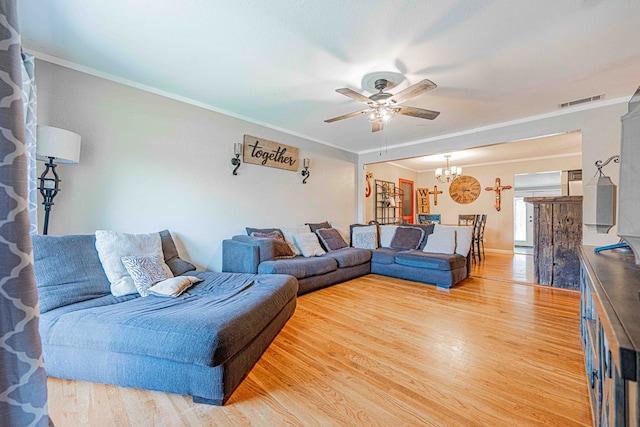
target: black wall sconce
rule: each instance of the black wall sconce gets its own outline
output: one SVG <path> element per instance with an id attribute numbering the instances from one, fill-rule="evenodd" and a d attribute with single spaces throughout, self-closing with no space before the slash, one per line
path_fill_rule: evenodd
<path id="1" fill-rule="evenodd" d="M 237 175 L 237 171 L 241 164 L 241 160 L 239 159 L 240 155 L 242 152 L 243 144 L 241 143 L 234 143 L 234 153 L 235 157 L 231 159 L 231 164 L 235 166 L 233 170 L 233 175 Z"/>
<path id="2" fill-rule="evenodd" d="M 308 178 L 310 175 L 309 169 L 310 161 L 308 158 L 304 158 L 303 160 L 303 164 L 304 168 L 305 169 L 301 170 L 301 174 L 304 178 L 302 182 L 305 185 Z"/>

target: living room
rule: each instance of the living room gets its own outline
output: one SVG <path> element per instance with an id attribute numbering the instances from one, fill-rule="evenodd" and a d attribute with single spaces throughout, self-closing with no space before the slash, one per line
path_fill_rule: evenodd
<path id="1" fill-rule="evenodd" d="M 586 178 L 596 173 L 594 163 L 620 152 L 621 117 L 640 80 L 640 48 L 624 41 L 635 29 L 640 13 L 634 2 L 619 2 L 615 6 L 594 2 L 567 2 L 565 14 L 544 14 L 540 5 L 517 5 L 533 16 L 527 25 L 526 13 L 508 7 L 508 18 L 498 5 L 454 3 L 423 5 L 407 1 L 396 9 L 382 2 L 304 4 L 316 13 L 303 12 L 301 5 L 279 1 L 273 8 L 248 2 L 214 7 L 191 3 L 181 9 L 144 3 L 110 5 L 60 3 L 56 5 L 34 0 L 21 2 L 18 7 L 24 51 L 34 54 L 38 123 L 72 131 L 83 138 L 79 163 L 57 166 L 62 181 L 49 220 L 49 235 L 84 234 L 106 229 L 134 234 L 170 229 L 179 252 L 200 270 L 222 271 L 222 241 L 251 227 L 285 227 L 325 220 L 344 225 L 368 221 L 365 166 L 426 155 L 443 154 L 481 146 L 580 132 L 582 145 L 580 161 L 549 160 L 550 169 L 583 169 Z M 432 122 L 413 117 L 396 117 L 380 132 L 371 132 L 371 125 L 363 116 L 328 124 L 323 120 L 359 109 L 359 105 L 334 91 L 345 86 L 368 96 L 364 76 L 393 68 L 405 78 L 389 91 L 395 93 L 425 78 L 439 86 L 407 104 L 442 111 Z M 243 162 L 233 176 L 234 143 L 241 143 L 245 134 L 299 148 L 299 159 L 310 159 L 310 175 L 304 184 L 300 171 L 287 171 Z M 216 32 L 173 40 L 159 16 L 179 16 L 187 32 L 216 23 Z M 344 8 L 337 34 L 354 43 L 349 49 L 319 29 Z M 607 234 L 583 233 L 583 244 L 596 246 L 618 242 L 615 225 Z M 607 91 L 605 99 L 559 110 L 557 104 Z M 271 31 L 296 40 L 267 49 L 259 39 Z M 309 65 L 302 80 L 283 74 L 286 67 L 302 73 L 292 56 Z M 388 43 L 377 36 L 375 19 L 389 19 Z M 317 57 L 306 56 L 305 43 L 323 45 Z M 514 77 L 502 80 L 491 76 L 499 64 Z M 491 226 L 487 241 L 501 242 L 500 226 Z M 512 172 L 495 167 L 495 174 L 507 185 Z M 234 51 L 243 51 L 252 61 L 233 63 Z M 475 63 L 462 79 L 457 64 Z M 468 48 L 446 42 L 453 32 Z M 605 173 L 617 178 L 619 165 L 611 163 Z M 510 216 L 511 203 L 506 200 L 499 215 Z M 575 31 L 567 31 L 567 16 L 574 16 Z M 412 15 L 432 17 L 421 26 Z M 38 230 L 42 230 L 44 219 L 39 205 Z M 235 43 L 220 37 L 226 33 L 240 39 Z M 158 43 L 164 56 L 151 57 Z M 502 29 L 480 31 L 493 22 Z M 548 31 L 540 45 L 531 40 Z M 456 122 L 458 112 L 466 114 L 464 123 Z M 445 193 L 439 207 L 452 203 Z M 134 30 L 146 18 L 151 26 Z M 481 116 L 483 109 L 494 110 L 495 115 Z M 600 55 L 597 64 L 589 63 L 595 52 Z M 592 23 L 591 30 L 578 30 L 586 22 Z M 199 85 L 183 87 L 181 83 L 193 80 Z M 530 69 L 542 77 L 530 81 Z M 507 52 L 508 60 L 491 62 Z M 308 131 L 298 123 L 314 122 Z M 514 40 L 497 43 L 509 33 Z M 404 19 L 412 29 L 402 33 Z M 429 186 L 416 177 L 416 187 Z M 199 67 L 198 61 L 207 59 L 207 67 Z M 475 71 L 485 79 L 472 80 Z M 120 49 L 124 56 L 109 56 Z M 171 54 L 184 50 L 177 60 Z M 170 64 L 185 61 L 174 70 Z M 464 208 L 475 211 L 473 202 Z M 494 248 L 508 252 L 503 244 Z M 279 21 L 286 30 L 276 30 Z M 315 31 L 302 32 L 306 25 Z M 297 99 L 288 93 L 304 94 Z M 45 167 L 38 163 L 38 175 Z"/>

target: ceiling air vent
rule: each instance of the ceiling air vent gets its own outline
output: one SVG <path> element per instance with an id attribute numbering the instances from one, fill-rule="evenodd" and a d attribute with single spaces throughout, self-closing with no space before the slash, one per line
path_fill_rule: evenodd
<path id="1" fill-rule="evenodd" d="M 603 94 L 599 94 L 601 95 L 597 95 L 580 99 L 562 103 L 558 106 L 561 108 L 564 108 L 572 106 L 581 104 L 595 101 L 603 99 L 605 95 Z"/>

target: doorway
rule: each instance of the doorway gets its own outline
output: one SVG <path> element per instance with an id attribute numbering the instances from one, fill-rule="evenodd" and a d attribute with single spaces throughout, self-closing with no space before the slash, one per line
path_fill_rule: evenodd
<path id="1" fill-rule="evenodd" d="M 537 197 L 558 196 L 562 196 L 562 171 L 549 171 L 536 173 L 514 174 L 514 253 L 532 253 L 533 247 L 533 207 L 531 203 L 524 202 L 524 197 Z"/>
<path id="2" fill-rule="evenodd" d="M 399 185 L 401 196 L 401 200 L 400 213 L 402 222 L 412 224 L 414 223 L 414 181 L 399 178 Z"/>

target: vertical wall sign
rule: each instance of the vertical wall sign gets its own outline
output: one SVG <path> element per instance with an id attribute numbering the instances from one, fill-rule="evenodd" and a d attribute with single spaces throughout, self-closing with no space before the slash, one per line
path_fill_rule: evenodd
<path id="1" fill-rule="evenodd" d="M 429 188 L 416 188 L 416 198 L 417 214 L 430 214 L 429 192 Z"/>
<path id="2" fill-rule="evenodd" d="M 244 135 L 243 154 L 243 162 L 293 171 L 298 171 L 298 148 L 259 138 L 248 135 Z"/>

